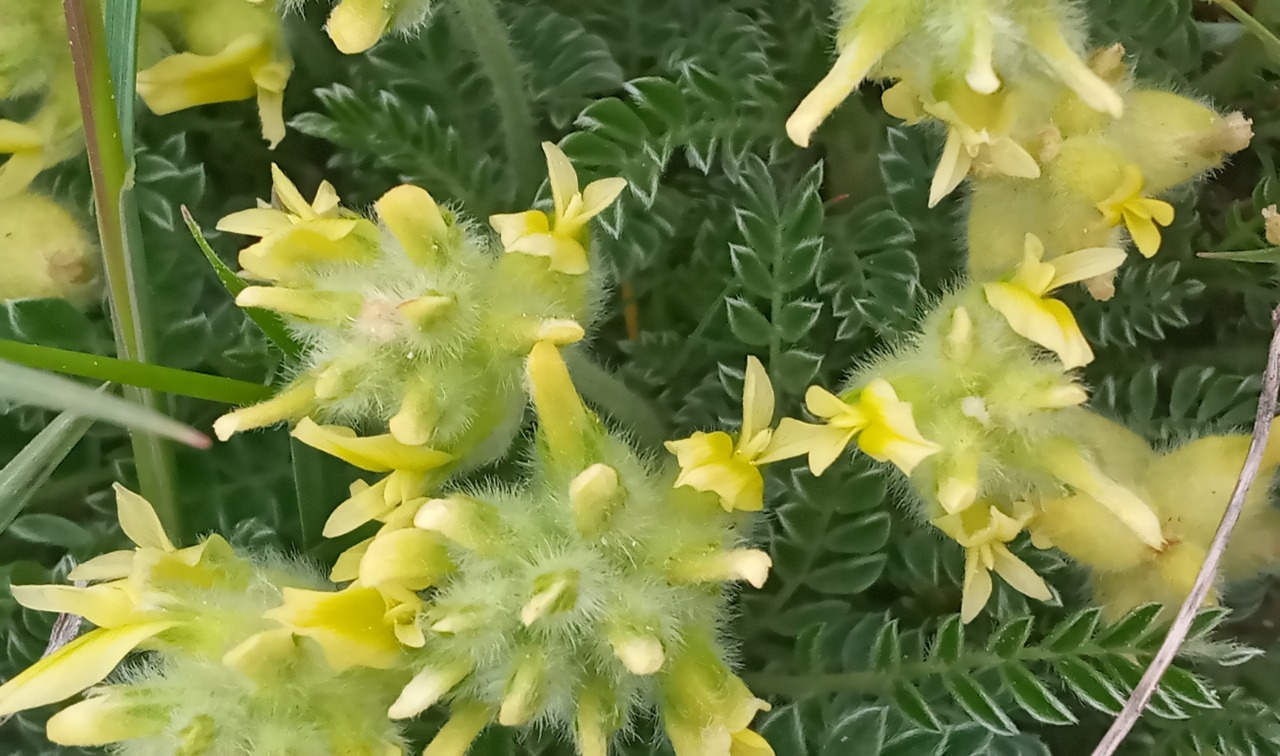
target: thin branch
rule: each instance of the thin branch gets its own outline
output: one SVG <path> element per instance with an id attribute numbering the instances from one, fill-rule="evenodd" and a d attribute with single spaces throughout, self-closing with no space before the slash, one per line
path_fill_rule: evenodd
<path id="1" fill-rule="evenodd" d="M 1136 723 L 1158 687 L 1161 677 L 1174 660 L 1195 616 L 1217 577 L 1217 570 L 1232 531 L 1238 521 L 1247 495 L 1258 476 L 1277 406 L 1277 395 L 1280 390 L 1280 306 L 1272 314 L 1273 334 L 1251 443 L 1236 485 L 1190 594 L 1182 604 L 1161 647 L 1108 732 L 1093 752 L 1093 756 L 1112 756 Z"/>

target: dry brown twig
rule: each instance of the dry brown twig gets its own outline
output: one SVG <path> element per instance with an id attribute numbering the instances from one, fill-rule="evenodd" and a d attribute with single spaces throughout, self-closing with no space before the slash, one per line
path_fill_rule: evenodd
<path id="1" fill-rule="evenodd" d="M 1277 406 L 1277 395 L 1280 390 L 1280 306 L 1272 314 L 1273 334 L 1251 442 L 1244 464 L 1220 524 L 1190 594 L 1181 606 L 1163 643 L 1117 718 L 1093 752 L 1093 756 L 1112 756 L 1136 723 L 1156 690 L 1163 675 L 1175 658 L 1195 616 L 1216 579 L 1218 566 L 1242 510 L 1245 498 L 1259 474 L 1263 454 Z"/>

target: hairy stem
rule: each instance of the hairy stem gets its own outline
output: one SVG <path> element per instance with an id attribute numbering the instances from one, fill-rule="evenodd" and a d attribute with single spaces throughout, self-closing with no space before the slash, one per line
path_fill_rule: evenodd
<path id="1" fill-rule="evenodd" d="M 496 102 L 500 112 L 508 164 L 518 186 L 523 190 L 534 186 L 537 168 L 537 140 L 534 119 L 519 61 L 505 24 L 500 18 L 494 0 L 450 0 L 454 15 L 464 31 L 481 69 L 492 85 Z"/>

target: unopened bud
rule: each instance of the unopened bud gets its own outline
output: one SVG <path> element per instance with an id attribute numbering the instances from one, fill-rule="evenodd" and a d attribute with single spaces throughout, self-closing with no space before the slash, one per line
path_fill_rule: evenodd
<path id="1" fill-rule="evenodd" d="M 647 635 L 625 632 L 615 632 L 610 635 L 610 643 L 616 656 L 631 673 L 644 676 L 653 674 L 661 668 L 665 660 L 665 654 L 662 644 L 657 638 Z"/>
<path id="2" fill-rule="evenodd" d="M 537 712 L 543 692 L 546 674 L 545 661 L 540 653 L 533 651 L 525 654 L 516 665 L 515 669 L 507 683 L 498 718 L 499 723 L 505 726 L 517 726 L 526 724 Z"/>
<path id="3" fill-rule="evenodd" d="M 1280 212 L 1277 211 L 1277 206 L 1273 204 L 1263 209 L 1261 214 L 1265 224 L 1265 234 L 1267 242 L 1273 245 L 1280 246 Z"/>
<path id="4" fill-rule="evenodd" d="M 473 670 L 469 662 L 462 661 L 441 667 L 428 667 L 420 671 L 405 687 L 397 699 L 388 710 L 388 717 L 392 719 L 405 719 L 415 716 L 436 703 L 446 694 L 463 681 Z"/>
<path id="5" fill-rule="evenodd" d="M 572 570 L 563 570 L 542 575 L 535 579 L 533 587 L 534 594 L 521 610 L 521 621 L 527 628 L 539 620 L 550 615 L 571 610 L 577 605 L 578 595 L 579 574 Z"/>
<path id="6" fill-rule="evenodd" d="M 760 550 L 746 549 L 735 550 L 680 558 L 672 563 L 670 576 L 673 580 L 692 583 L 717 582 L 742 580 L 757 588 L 763 587 L 772 566 L 772 561 L 768 554 Z"/>
<path id="7" fill-rule="evenodd" d="M 452 496 L 448 498 L 432 499 L 423 504 L 414 516 L 414 525 L 419 529 L 437 532 L 457 544 L 474 552 L 484 554 L 492 553 L 502 545 L 497 542 L 498 528 L 498 517 L 495 509 L 492 505 L 464 496 Z"/>
<path id="8" fill-rule="evenodd" d="M 570 502 L 574 512 L 576 526 L 580 533 L 587 535 L 599 532 L 613 507 L 625 496 L 616 469 L 601 463 L 597 463 L 588 468 L 573 479 L 570 484 L 569 491 Z"/>

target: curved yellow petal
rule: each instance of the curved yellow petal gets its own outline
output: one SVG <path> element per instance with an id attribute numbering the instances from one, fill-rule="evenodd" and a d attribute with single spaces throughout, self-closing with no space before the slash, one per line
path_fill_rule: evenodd
<path id="1" fill-rule="evenodd" d="M 962 622 L 967 623 L 973 620 L 978 615 L 989 600 L 993 587 L 991 577 L 982 563 L 980 556 L 975 549 L 968 549 L 966 553 L 965 577 L 963 588 L 961 614 Z"/>
<path id="2" fill-rule="evenodd" d="M 270 54 L 267 41 L 258 35 L 245 35 L 232 42 L 216 55 L 198 55 L 191 53 L 179 53 L 165 58 L 137 74 L 137 91 L 149 108 L 158 115 L 165 115 L 198 105 L 251 99 L 257 95 L 258 89 L 251 70 L 255 64 Z"/>
<path id="3" fill-rule="evenodd" d="M 543 142 L 541 146 L 546 158 L 550 188 L 552 192 L 556 218 L 563 219 L 573 197 L 579 194 L 579 181 L 576 171 L 571 162 L 562 150 L 552 142 Z"/>
<path id="4" fill-rule="evenodd" d="M 505 249 L 522 237 L 533 234 L 544 234 L 549 233 L 551 228 L 549 218 L 545 213 L 534 210 L 519 213 L 491 215 L 489 219 L 490 224 L 498 233 Z"/>
<path id="5" fill-rule="evenodd" d="M 770 438 L 769 444 L 754 461 L 758 464 L 766 464 L 808 454 L 815 441 L 828 426 L 809 423 L 789 418 L 782 418 Z"/>
<path id="6" fill-rule="evenodd" d="M 392 470 L 424 471 L 439 468 L 454 459 L 453 455 L 425 447 L 408 446 L 397 441 L 389 434 L 359 438 L 352 429 L 341 426 L 320 426 L 309 418 L 302 418 L 292 433 L 295 438 L 310 446 L 363 469 L 375 472 L 388 472 Z"/>
<path id="7" fill-rule="evenodd" d="M 401 185 L 390 190 L 379 199 L 375 205 L 378 216 L 404 250 L 409 259 L 420 265 L 429 264 L 435 260 L 439 246 L 448 239 L 449 229 L 436 201 L 426 190 L 410 185 Z"/>
<path id="8" fill-rule="evenodd" d="M 1016 333 L 1056 353 L 1066 368 L 1070 369 L 1080 367 L 1092 361 L 1093 353 L 1068 307 L 1064 304 L 1055 300 L 1036 297 L 1023 288 L 1009 283 L 997 282 L 984 285 L 984 293 L 989 304 L 1002 315 Z"/>
<path id="9" fill-rule="evenodd" d="M 1063 286 L 1093 278 L 1114 271 L 1122 265 L 1126 257 L 1124 250 L 1113 247 L 1083 249 L 1054 258 L 1050 263 L 1054 270 L 1054 276 L 1046 291 L 1053 291 Z"/>
<path id="10" fill-rule="evenodd" d="M 435 584 L 439 577 L 454 569 L 445 545 L 437 534 L 415 528 L 407 528 L 387 533 L 381 533 L 370 543 L 360 561 L 358 576 L 361 584 L 376 588 L 385 585 L 399 586 L 412 591 L 423 590 Z"/>
<path id="11" fill-rule="evenodd" d="M 860 35 L 842 49 L 832 68 L 816 86 L 804 98 L 786 122 L 786 131 L 791 140 L 800 147 L 808 147 L 813 133 L 822 122 L 858 87 L 869 72 L 892 44 L 893 40 L 877 40 L 875 35 Z"/>
<path id="12" fill-rule="evenodd" d="M 253 208 L 229 214 L 217 221 L 216 230 L 261 238 L 286 229 L 293 224 L 288 214 L 273 208 Z"/>
<path id="13" fill-rule="evenodd" d="M 0 687 L 0 716 L 10 714 L 63 700 L 101 681 L 132 651 L 142 643 L 180 623 L 173 621 L 160 621 L 107 629 L 98 629 L 82 635 L 48 656 L 44 657 Z"/>
<path id="14" fill-rule="evenodd" d="M 746 729 L 733 733 L 728 756 L 776 756 L 770 744 L 759 734 L 749 729 Z"/>
<path id="15" fill-rule="evenodd" d="M 351 496 L 335 509 L 325 523 L 322 535 L 327 538 L 335 538 L 350 532 L 371 521 L 380 518 L 390 512 L 399 502 L 386 500 L 385 492 L 388 480 L 384 478 L 376 484 L 357 489 L 353 487 Z"/>
<path id="16" fill-rule="evenodd" d="M 134 550 L 120 550 L 98 556 L 78 565 L 68 573 L 68 579 L 75 581 L 92 581 L 114 580 L 127 577 L 132 570 L 135 554 Z"/>
<path id="17" fill-rule="evenodd" d="M 116 496 L 118 518 L 125 535 L 140 547 L 158 549 L 162 551 L 174 551 L 175 547 L 169 539 L 159 518 L 151 504 L 144 498 L 116 482 L 113 486 Z"/>
<path id="18" fill-rule="evenodd" d="M 1149 258 L 1157 254 L 1162 242 L 1161 233 L 1156 223 L 1150 218 L 1144 218 L 1126 209 L 1124 216 L 1126 226 L 1138 249 L 1143 256 Z"/>
<path id="19" fill-rule="evenodd" d="M 732 457 L 734 446 L 732 438 L 722 430 L 709 433 L 699 431 L 684 439 L 665 442 L 665 448 L 677 457 L 678 464 L 685 470 L 712 463 L 726 460 Z"/>
<path id="20" fill-rule="evenodd" d="M 768 375 L 760 361 L 755 356 L 748 356 L 742 397 L 743 403 L 743 412 L 740 438 L 745 442 L 751 440 L 761 431 L 769 427 L 772 423 L 775 405 L 774 391 Z"/>
<path id="21" fill-rule="evenodd" d="M 24 607 L 39 611 L 71 614 L 82 617 L 100 627 L 118 627 L 147 619 L 146 614 L 138 610 L 134 600 L 121 584 L 101 584 L 84 588 L 59 585 L 15 585 L 11 587 L 13 598 Z"/>
<path id="22" fill-rule="evenodd" d="M 850 405 L 831 392 L 819 386 L 811 386 L 806 390 L 805 399 L 806 407 L 813 415 L 827 420 L 849 414 L 851 410 Z"/>
<path id="23" fill-rule="evenodd" d="M 1028 565 L 1003 546 L 998 546 L 991 549 L 994 562 L 994 571 L 999 575 L 1013 588 L 1026 596 L 1046 602 L 1052 598 L 1052 592 L 1042 578 Z"/>
<path id="24" fill-rule="evenodd" d="M 963 140 L 957 129 L 949 129 L 941 158 L 937 167 L 931 184 L 928 202 L 928 207 L 935 207 L 958 187 L 968 175 L 972 167 L 973 158 L 963 143 Z"/>

